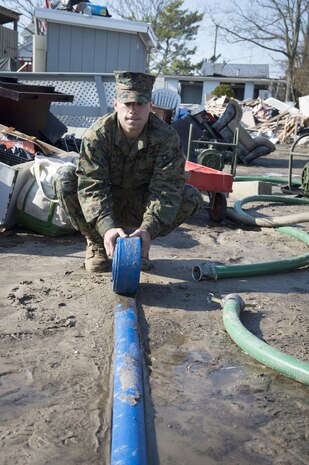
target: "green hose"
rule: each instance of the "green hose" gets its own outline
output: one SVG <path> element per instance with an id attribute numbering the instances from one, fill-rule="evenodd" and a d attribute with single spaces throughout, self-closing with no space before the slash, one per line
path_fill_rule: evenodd
<path id="1" fill-rule="evenodd" d="M 269 262 L 251 264 L 237 265 L 216 265 L 210 262 L 204 262 L 199 265 L 195 265 L 192 270 L 192 276 L 195 281 L 215 279 L 232 278 L 238 277 L 239 278 L 277 273 L 291 271 L 309 264 L 309 253 L 306 254 L 281 260 Z M 309 246 L 309 236 L 306 232 L 290 227 L 281 227 L 275 229 L 277 231 L 296 238 Z"/>
<path id="2" fill-rule="evenodd" d="M 266 181 L 274 183 L 279 183 L 288 184 L 289 180 L 288 178 L 280 177 L 259 176 L 236 176 L 233 180 L 237 182 L 244 181 L 257 181 L 261 180 L 262 181 Z M 294 185 L 301 186 L 301 180 L 297 179 L 292 179 L 292 184 Z"/>
<path id="3" fill-rule="evenodd" d="M 241 298 L 237 295 L 231 294 L 224 299 L 223 304 L 223 321 L 225 328 L 232 340 L 248 354 L 266 366 L 271 368 L 287 377 L 304 384 L 309 385 L 309 364 L 302 361 L 290 355 L 284 353 L 270 346 L 249 332 L 242 324 L 239 318 L 240 312 L 245 306 Z"/>
<path id="4" fill-rule="evenodd" d="M 263 227 L 274 227 L 305 222 L 309 221 L 309 212 L 304 212 L 285 216 L 262 218 L 253 217 L 242 210 L 242 206 L 246 203 L 255 201 L 262 202 L 264 201 L 269 202 L 278 202 L 293 205 L 309 205 L 309 199 L 305 198 L 286 197 L 270 195 L 253 195 L 236 201 L 233 208 L 234 209 L 228 208 L 226 216 L 234 221 L 236 221 L 247 225 Z"/>

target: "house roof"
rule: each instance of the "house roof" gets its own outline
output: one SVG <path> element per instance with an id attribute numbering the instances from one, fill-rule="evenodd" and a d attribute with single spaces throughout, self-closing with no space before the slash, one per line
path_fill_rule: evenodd
<path id="1" fill-rule="evenodd" d="M 15 11 L 8 9 L 2 6 L 0 6 L 0 25 L 16 21 L 18 21 L 20 14 L 15 12 Z"/>
<path id="2" fill-rule="evenodd" d="M 87 16 L 80 13 L 57 10 L 42 8 L 35 8 L 34 13 L 34 17 L 39 20 L 43 20 L 47 22 L 73 26 L 79 26 L 127 33 L 138 34 L 148 47 L 157 47 L 157 40 L 153 30 L 149 23 L 145 23 L 133 21 L 117 19 L 101 16 Z"/>
<path id="3" fill-rule="evenodd" d="M 192 76 L 176 75 L 159 75 L 168 80 L 176 80 L 182 83 L 186 83 L 194 85 L 199 83 L 200 84 L 204 82 L 216 82 L 232 84 L 231 83 L 237 84 L 252 83 L 258 85 L 266 86 L 274 82 L 286 82 L 282 79 L 272 78 L 236 77 L 224 77 L 212 76 L 196 75 Z"/>
<path id="4" fill-rule="evenodd" d="M 201 72 L 203 76 L 226 77 L 234 77 L 257 78 L 269 78 L 269 64 L 236 64 L 220 63 L 216 63 L 204 62 L 202 66 Z"/>

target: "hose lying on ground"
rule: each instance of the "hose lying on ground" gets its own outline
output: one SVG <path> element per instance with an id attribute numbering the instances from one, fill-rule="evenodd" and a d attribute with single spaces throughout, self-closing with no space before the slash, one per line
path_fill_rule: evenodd
<path id="1" fill-rule="evenodd" d="M 140 238 L 118 238 L 114 255 L 112 268 L 113 290 L 118 296 L 118 302 L 115 306 L 114 333 L 114 384 L 112 430 L 111 465 L 147 465 L 147 457 L 144 402 L 144 392 L 142 366 L 142 353 L 139 339 L 137 310 L 135 296 L 138 290 L 139 284 L 141 260 L 141 245 Z"/>
<path id="2" fill-rule="evenodd" d="M 236 344 L 255 359 L 285 376 L 304 384 L 309 385 L 309 364 L 299 360 L 270 346 L 253 335 L 241 324 L 239 317 L 240 311 L 244 308 L 244 304 L 240 296 L 230 295 L 224 299 L 223 312 L 223 318 L 225 329 Z M 272 274 L 276 272 L 289 271 L 309 264 L 309 253 L 304 255 L 275 262 L 261 263 L 249 265 L 234 265 L 230 266 L 214 265 L 205 263 L 201 265 L 193 267 L 192 274 L 194 280 L 229 277 L 246 277 L 256 275 Z M 233 209 L 228 209 L 228 216 L 234 220 L 239 221 L 245 224 L 272 227 L 309 221 L 309 213 L 304 213 L 277 218 L 254 218 L 240 210 L 243 204 L 250 201 L 260 200 L 283 202 L 291 204 L 308 204 L 309 200 L 274 196 L 252 196 L 236 202 Z M 287 227 L 277 227 L 275 230 L 295 237 L 309 246 L 309 235 L 295 228 Z"/>
<path id="3" fill-rule="evenodd" d="M 236 201 L 233 208 L 228 208 L 226 216 L 232 220 L 246 225 L 264 227 L 275 227 L 304 222 L 309 221 L 309 212 L 305 212 L 278 217 L 258 218 L 250 215 L 242 210 L 242 206 L 247 203 L 255 201 L 262 202 L 264 201 L 269 202 L 278 202 L 293 205 L 309 205 L 309 199 L 303 198 L 285 197 L 270 195 L 254 195 Z"/>
<path id="4" fill-rule="evenodd" d="M 281 260 L 269 262 L 251 264 L 235 265 L 217 265 L 210 262 L 204 262 L 199 265 L 195 265 L 192 270 L 192 276 L 195 281 L 241 277 L 241 278 L 246 277 L 270 274 L 291 271 L 305 266 L 309 264 L 309 253 L 306 254 Z M 295 237 L 309 246 L 309 236 L 306 232 L 290 227 L 281 227 L 276 229 L 276 231 Z"/>
<path id="5" fill-rule="evenodd" d="M 244 309 L 245 305 L 240 296 L 233 294 L 229 294 L 223 301 L 223 321 L 226 330 L 234 342 L 247 353 L 264 365 L 269 367 L 289 378 L 304 384 L 309 385 L 309 364 L 302 361 L 290 355 L 284 353 L 270 346 L 255 336 L 243 326 L 239 319 L 240 311 Z"/>
<path id="6" fill-rule="evenodd" d="M 111 465 L 127 464 L 134 465 L 147 464 L 147 457 L 144 402 L 142 366 L 142 357 L 139 340 L 136 302 L 134 297 L 123 297 L 115 307 L 115 340 L 114 373 L 113 415 L 112 424 L 112 432 Z"/>
<path id="7" fill-rule="evenodd" d="M 259 176 L 258 176 L 235 176 L 234 180 L 235 182 L 248 181 L 263 181 L 282 184 L 288 184 L 289 180 L 288 178 L 282 177 Z M 296 186 L 301 186 L 301 180 L 299 179 L 292 179 L 292 184 Z"/>

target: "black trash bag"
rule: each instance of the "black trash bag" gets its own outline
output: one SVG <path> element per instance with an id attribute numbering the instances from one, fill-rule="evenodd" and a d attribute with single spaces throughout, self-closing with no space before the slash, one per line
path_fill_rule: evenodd
<path id="1" fill-rule="evenodd" d="M 69 0 L 65 8 L 66 11 L 74 11 L 73 7 L 79 4 L 80 3 L 89 3 L 89 0 Z"/>

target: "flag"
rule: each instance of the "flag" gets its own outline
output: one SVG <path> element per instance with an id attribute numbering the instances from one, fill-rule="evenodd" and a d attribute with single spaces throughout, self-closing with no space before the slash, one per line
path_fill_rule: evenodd
<path id="1" fill-rule="evenodd" d="M 46 27 L 46 22 L 44 22 L 42 21 L 40 25 L 40 30 L 42 34 L 45 34 L 46 33 L 47 25 Z M 43 5 L 44 8 L 48 8 L 49 10 L 50 6 L 51 0 L 44 0 Z"/>

